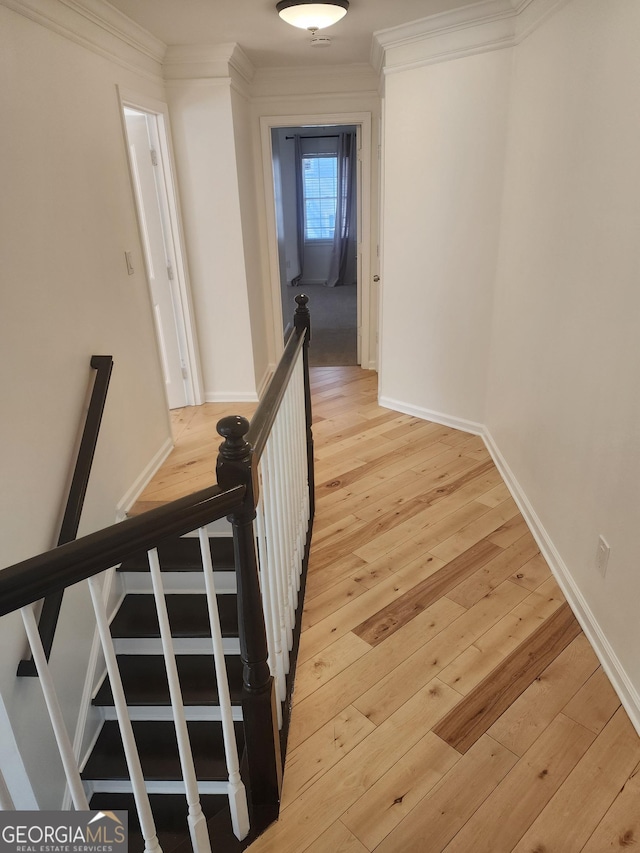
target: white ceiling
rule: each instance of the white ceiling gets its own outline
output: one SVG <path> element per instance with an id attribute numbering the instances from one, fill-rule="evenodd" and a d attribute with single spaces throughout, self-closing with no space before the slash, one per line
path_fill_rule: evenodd
<path id="1" fill-rule="evenodd" d="M 373 32 L 379 31 L 472 4 L 469 0 L 350 0 L 350 9 L 345 18 L 334 26 L 321 31 L 321 35 L 330 36 L 332 42 L 329 47 L 310 47 L 310 33 L 288 25 L 280 19 L 275 9 L 277 0 L 110 0 L 111 4 L 166 44 L 175 45 L 208 45 L 228 43 L 238 43 L 256 67 L 329 65 L 369 62 Z"/>

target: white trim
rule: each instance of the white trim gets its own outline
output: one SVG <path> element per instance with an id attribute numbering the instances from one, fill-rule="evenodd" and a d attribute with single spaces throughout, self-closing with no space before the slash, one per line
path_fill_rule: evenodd
<path id="1" fill-rule="evenodd" d="M 116 780 L 106 779 L 104 780 L 91 780 L 92 793 L 133 793 L 133 786 L 130 780 Z M 156 794 L 169 794 L 176 793 L 185 794 L 185 784 L 180 780 L 168 780 L 164 781 L 146 780 L 145 785 L 147 795 Z M 199 781 L 199 794 L 219 794 L 226 795 L 228 791 L 228 783 L 224 781 Z"/>
<path id="2" fill-rule="evenodd" d="M 240 392 L 224 391 L 214 392 L 205 390 L 205 402 L 210 403 L 226 403 L 239 402 L 243 403 L 247 402 L 251 403 L 258 402 L 258 395 L 255 391 L 251 392 Z"/>
<path id="3" fill-rule="evenodd" d="M 164 72 L 166 80 L 183 80 L 209 78 L 228 78 L 233 75 L 237 76 L 239 85 L 249 85 L 255 76 L 255 67 L 243 49 L 237 43 L 221 43 L 210 45 L 168 45 L 164 58 Z"/>
<path id="4" fill-rule="evenodd" d="M 3 5 L 65 38 L 123 67 L 157 83 L 162 81 L 162 62 L 165 50 L 165 44 L 111 5 L 100 0 L 83 0 L 82 4 L 73 0 L 0 0 Z"/>
<path id="5" fill-rule="evenodd" d="M 371 223 L 371 200 L 372 178 L 371 169 L 372 115 L 370 111 L 354 111 L 342 113 L 309 113 L 260 117 L 260 128 L 262 159 L 263 182 L 267 231 L 273 324 L 273 333 L 277 358 L 281 356 L 284 346 L 282 331 L 284 327 L 283 320 L 273 177 L 273 159 L 271 131 L 275 128 L 315 125 L 355 125 L 361 128 L 360 138 L 361 146 L 360 150 L 362 183 L 360 197 L 360 220 L 358 224 L 362 261 L 358 286 L 358 319 L 361 336 L 361 360 L 369 366 L 375 359 L 371 352 L 372 331 L 371 326 L 371 254 L 372 246 Z M 313 313 L 310 320 L 313 326 Z"/>
<path id="6" fill-rule="evenodd" d="M 480 423 L 457 417 L 405 403 L 401 401 L 390 398 L 384 396 L 380 396 L 378 401 L 380 406 L 428 421 L 436 423 L 472 434 L 477 435 L 483 435 L 485 431 L 484 425 Z"/>
<path id="7" fill-rule="evenodd" d="M 599 624 L 589 605 L 574 580 L 571 573 L 514 474 L 498 447 L 490 432 L 485 427 L 483 438 L 496 466 L 526 522 L 542 554 L 552 571 L 567 600 L 603 667 L 630 719 L 636 730 L 640 735 L 640 694 L 633 684 Z"/>
<path id="8" fill-rule="evenodd" d="M 117 655 L 140 655 L 157 656 L 162 654 L 162 646 L 159 638 L 114 638 L 113 642 Z M 212 655 L 212 644 L 211 637 L 204 637 L 194 637 L 174 638 L 175 655 Z M 239 639 L 232 637 L 225 637 L 223 641 L 224 654 L 238 656 L 240 652 Z M 168 591 L 167 595 L 174 594 Z"/>
<path id="9" fill-rule="evenodd" d="M 164 571 L 163 577 L 167 594 L 196 594 L 205 592 L 204 581 L 201 572 L 192 572 L 186 571 L 170 572 Z M 137 594 L 150 594 L 150 586 L 145 572 L 125 572 L 119 572 L 119 576 L 123 582 L 126 595 Z M 216 578 L 217 590 L 219 594 L 234 594 L 237 590 L 235 571 L 216 571 Z"/>
<path id="10" fill-rule="evenodd" d="M 569 0 L 484 0 L 482 2 L 430 16 L 419 20 L 374 33 L 371 54 L 372 66 L 380 72 L 387 74 L 517 45 L 530 34 L 551 14 Z"/>
<path id="11" fill-rule="evenodd" d="M 174 447 L 172 438 L 167 438 L 163 444 L 137 478 L 118 503 L 116 509 L 116 517 L 119 522 L 125 518 L 128 511 L 161 466 L 168 457 Z"/>
<path id="12" fill-rule="evenodd" d="M 132 721 L 173 721 L 173 714 L 170 706 L 129 706 L 129 716 Z M 185 716 L 188 721 L 206 721 L 221 722 L 220 706 L 185 706 Z M 232 708 L 232 720 L 240 723 L 243 718 L 242 707 L 235 704 Z M 104 720 L 116 720 L 117 716 L 112 706 L 103 707 Z"/>
<path id="13" fill-rule="evenodd" d="M 0 764 L 4 769 L 5 774 L 11 771 L 9 775 L 4 775 L 4 781 L 16 809 L 25 810 L 38 810 L 39 806 L 32 787 L 17 744 L 14 735 L 12 726 L 1 694 L 0 697 Z"/>
<path id="14" fill-rule="evenodd" d="M 258 384 L 257 391 L 258 398 L 261 400 L 275 372 L 276 366 L 275 364 L 269 364 L 261 380 Z"/>
<path id="15" fill-rule="evenodd" d="M 176 168 L 172 144 L 172 134 L 168 106 L 165 102 L 135 92 L 117 85 L 124 139 L 128 139 L 124 107 L 132 107 L 156 117 L 160 163 L 164 186 L 164 194 L 169 222 L 168 249 L 176 280 L 174 299 L 178 302 L 175 319 L 180 343 L 181 355 L 186 362 L 187 375 L 185 379 L 186 405 L 200 405 L 204 399 L 203 382 L 193 301 L 189 276 L 179 196 L 177 190 Z M 127 160 L 131 170 L 131 164 L 127 144 Z"/>

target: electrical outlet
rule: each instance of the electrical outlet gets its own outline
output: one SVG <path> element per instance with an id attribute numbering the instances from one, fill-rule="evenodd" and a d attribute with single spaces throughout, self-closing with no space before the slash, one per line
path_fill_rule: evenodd
<path id="1" fill-rule="evenodd" d="M 596 557 L 596 568 L 603 578 L 606 574 L 610 552 L 610 547 L 609 545 L 602 535 L 599 535 Z"/>

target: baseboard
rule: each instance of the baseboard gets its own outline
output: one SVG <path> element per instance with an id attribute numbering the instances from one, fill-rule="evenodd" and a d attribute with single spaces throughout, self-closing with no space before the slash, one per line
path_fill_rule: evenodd
<path id="1" fill-rule="evenodd" d="M 378 402 L 380 406 L 429 421 L 476 435 L 483 435 L 485 431 L 485 427 L 480 423 L 448 415 L 438 412 L 409 404 L 383 396 L 379 396 Z"/>
<path id="2" fill-rule="evenodd" d="M 128 511 L 138 498 L 160 467 L 168 457 L 174 446 L 172 438 L 168 438 L 164 443 L 118 503 L 116 507 L 116 518 L 118 522 L 125 518 Z"/>
<path id="3" fill-rule="evenodd" d="M 640 735 L 640 695 L 634 686 L 598 623 L 586 600 L 574 580 L 571 573 L 515 476 L 501 453 L 489 431 L 485 428 L 483 432 L 483 439 L 502 477 L 527 524 L 542 554 L 555 577 L 575 615 L 636 730 Z"/>
<path id="4" fill-rule="evenodd" d="M 269 364 L 258 386 L 257 393 L 259 399 L 262 399 L 271 379 L 275 372 L 275 364 Z"/>
<path id="5" fill-rule="evenodd" d="M 255 392 L 237 392 L 225 391 L 219 392 L 205 391 L 205 402 L 210 403 L 231 403 L 235 402 L 244 403 L 258 402 L 258 394 Z"/>

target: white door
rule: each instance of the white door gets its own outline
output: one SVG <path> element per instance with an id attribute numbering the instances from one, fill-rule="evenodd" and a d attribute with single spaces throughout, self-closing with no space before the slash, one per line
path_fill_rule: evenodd
<path id="1" fill-rule="evenodd" d="M 186 366 L 183 356 L 177 317 L 178 308 L 175 300 L 179 298 L 176 291 L 163 207 L 159 193 L 159 160 L 157 151 L 150 142 L 150 131 L 153 138 L 155 116 L 126 108 L 125 117 L 131 165 L 146 271 L 150 290 L 159 349 L 166 389 L 169 409 L 187 406 L 187 392 L 185 380 Z"/>

